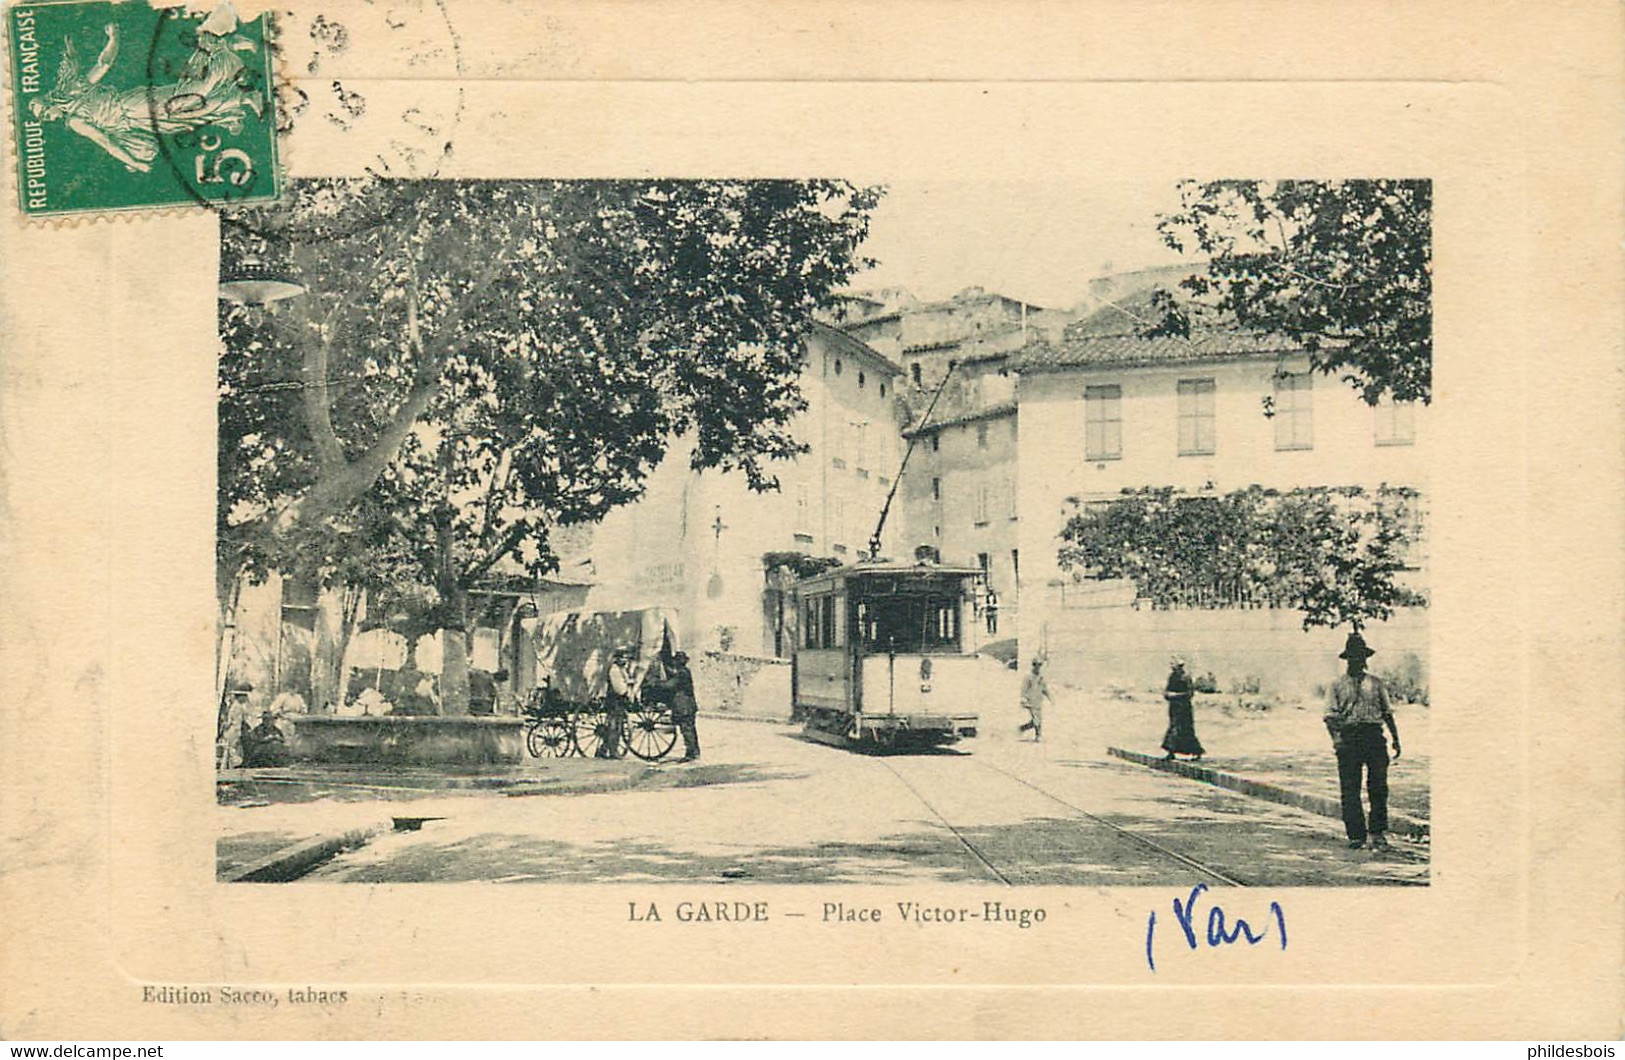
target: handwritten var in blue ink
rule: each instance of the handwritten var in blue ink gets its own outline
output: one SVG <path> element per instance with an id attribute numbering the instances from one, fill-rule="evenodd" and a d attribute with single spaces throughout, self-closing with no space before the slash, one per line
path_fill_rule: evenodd
<path id="1" fill-rule="evenodd" d="M 1199 936 L 1196 924 L 1197 899 L 1210 888 L 1205 884 L 1194 885 L 1184 901 L 1177 897 L 1172 900 L 1173 913 L 1189 949 L 1200 949 L 1204 938 L 1208 948 L 1222 948 L 1244 940 L 1250 946 L 1259 944 L 1269 936 L 1271 926 L 1266 919 L 1257 931 L 1246 919 L 1236 916 L 1232 921 L 1218 903 L 1211 903 L 1207 915 L 1204 936 Z M 1287 949 L 1288 937 L 1284 912 L 1278 902 L 1271 900 L 1266 916 L 1273 917 L 1281 951 Z M 1153 973 L 1156 969 L 1155 951 L 1156 911 L 1149 913 L 1145 945 L 1147 963 Z"/>

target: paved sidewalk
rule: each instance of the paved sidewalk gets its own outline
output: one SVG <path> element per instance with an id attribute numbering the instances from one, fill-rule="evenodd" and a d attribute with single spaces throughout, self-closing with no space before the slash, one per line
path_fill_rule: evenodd
<path id="1" fill-rule="evenodd" d="M 1319 759 L 1299 755 L 1279 754 L 1268 758 L 1261 769 L 1259 759 L 1165 760 L 1160 753 L 1147 753 L 1112 747 L 1108 752 L 1114 757 L 1258 798 L 1340 820 L 1341 815 L 1336 768 L 1321 769 Z M 1400 786 L 1391 783 L 1389 832 L 1426 842 L 1431 829 L 1426 817 L 1426 762 L 1421 765 L 1423 784 L 1418 795 L 1414 781 Z M 1330 773 L 1330 786 L 1312 783 L 1316 774 Z M 1421 802 L 1422 817 L 1406 812 L 1406 807 Z M 1392 797 L 1402 791 L 1409 797 L 1405 801 Z"/>
<path id="2" fill-rule="evenodd" d="M 1336 762 L 1317 702 L 1302 700 L 1280 703 L 1267 710 L 1242 708 L 1233 695 L 1198 695 L 1195 707 L 1196 731 L 1208 753 L 1188 771 L 1184 761 L 1165 771 L 1279 803 L 1339 818 Z M 1091 693 L 1064 688 L 1056 690 L 1054 707 L 1046 711 L 1045 741 L 1085 757 L 1162 764 L 1160 744 L 1168 714 L 1158 691 Z M 1421 838 L 1430 834 L 1429 708 L 1401 703 L 1395 709 L 1405 748 L 1404 756 L 1389 769 L 1390 817 L 1408 819 L 1412 824 L 1404 833 Z M 1026 716 L 1012 698 L 982 706 L 982 733 L 973 745 L 986 746 L 1023 742 L 1016 730 Z"/>
<path id="3" fill-rule="evenodd" d="M 450 799 L 574 795 L 629 790 L 652 778 L 660 770 L 636 759 L 606 760 L 582 758 L 528 759 L 511 767 L 450 772 L 424 767 L 306 766 L 224 770 L 216 775 L 220 825 L 216 846 L 217 880 L 233 882 L 271 882 L 295 878 L 340 852 L 363 845 L 381 833 L 412 827 L 437 816 Z"/>
<path id="4" fill-rule="evenodd" d="M 1323 750 L 1304 752 L 1283 751 L 1252 754 L 1205 756 L 1200 765 L 1252 778 L 1265 783 L 1296 791 L 1329 796 L 1333 802 L 1337 801 L 1339 786 L 1336 759 L 1329 745 Z M 1426 822 L 1430 816 L 1430 765 L 1428 756 L 1407 751 L 1400 761 L 1391 765 L 1388 772 L 1390 810 Z"/>
<path id="5" fill-rule="evenodd" d="M 339 853 L 362 846 L 373 837 L 391 829 L 394 825 L 393 819 L 383 819 L 344 830 L 305 835 L 287 831 L 253 832 L 221 837 L 217 842 L 217 880 L 221 882 L 284 882 L 295 879 Z"/>

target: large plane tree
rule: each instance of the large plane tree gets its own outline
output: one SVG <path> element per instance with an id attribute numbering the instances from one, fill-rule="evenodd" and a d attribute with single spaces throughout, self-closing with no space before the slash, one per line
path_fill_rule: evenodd
<path id="1" fill-rule="evenodd" d="M 434 592 L 433 626 L 445 632 L 444 706 L 449 713 L 466 710 L 470 590 L 506 560 L 540 576 L 555 568 L 551 529 L 592 520 L 635 498 L 674 437 L 693 437 L 692 466 L 738 471 L 757 490 L 775 486 L 770 463 L 801 450 L 788 427 L 805 403 L 798 387 L 800 345 L 814 315 L 866 263 L 859 252 L 879 192 L 838 181 L 322 181 L 299 182 L 284 206 L 231 217 L 222 227 L 224 269 L 250 262 L 286 270 L 307 292 L 271 307 L 222 303 L 218 535 L 222 587 L 273 568 L 333 581 L 422 584 Z"/>

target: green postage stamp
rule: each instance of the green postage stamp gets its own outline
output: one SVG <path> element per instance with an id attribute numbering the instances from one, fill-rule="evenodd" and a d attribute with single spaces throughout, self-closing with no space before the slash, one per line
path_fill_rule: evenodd
<path id="1" fill-rule="evenodd" d="M 206 15 L 179 8 L 155 8 L 144 2 L 69 2 L 12 5 L 6 12 L 11 97 L 20 204 L 25 215 L 40 216 L 276 199 L 282 181 L 276 151 L 275 90 L 266 15 L 241 22 L 227 4 Z"/>

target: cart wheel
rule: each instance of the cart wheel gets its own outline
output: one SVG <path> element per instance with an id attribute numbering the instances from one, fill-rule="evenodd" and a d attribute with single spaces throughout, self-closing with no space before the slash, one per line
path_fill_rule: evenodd
<path id="1" fill-rule="evenodd" d="M 674 748 L 677 738 L 676 725 L 671 711 L 662 704 L 633 704 L 628 711 L 626 734 L 629 749 L 636 758 L 648 761 L 661 759 Z"/>
<path id="2" fill-rule="evenodd" d="M 572 715 L 569 722 L 571 729 L 573 746 L 578 754 L 588 757 L 595 757 L 606 739 L 608 726 L 607 716 L 603 712 L 589 709 L 578 711 Z"/>
<path id="3" fill-rule="evenodd" d="M 532 757 L 565 757 L 572 752 L 572 731 L 563 719 L 556 717 L 546 717 L 535 720 L 527 731 L 527 749 Z"/>

